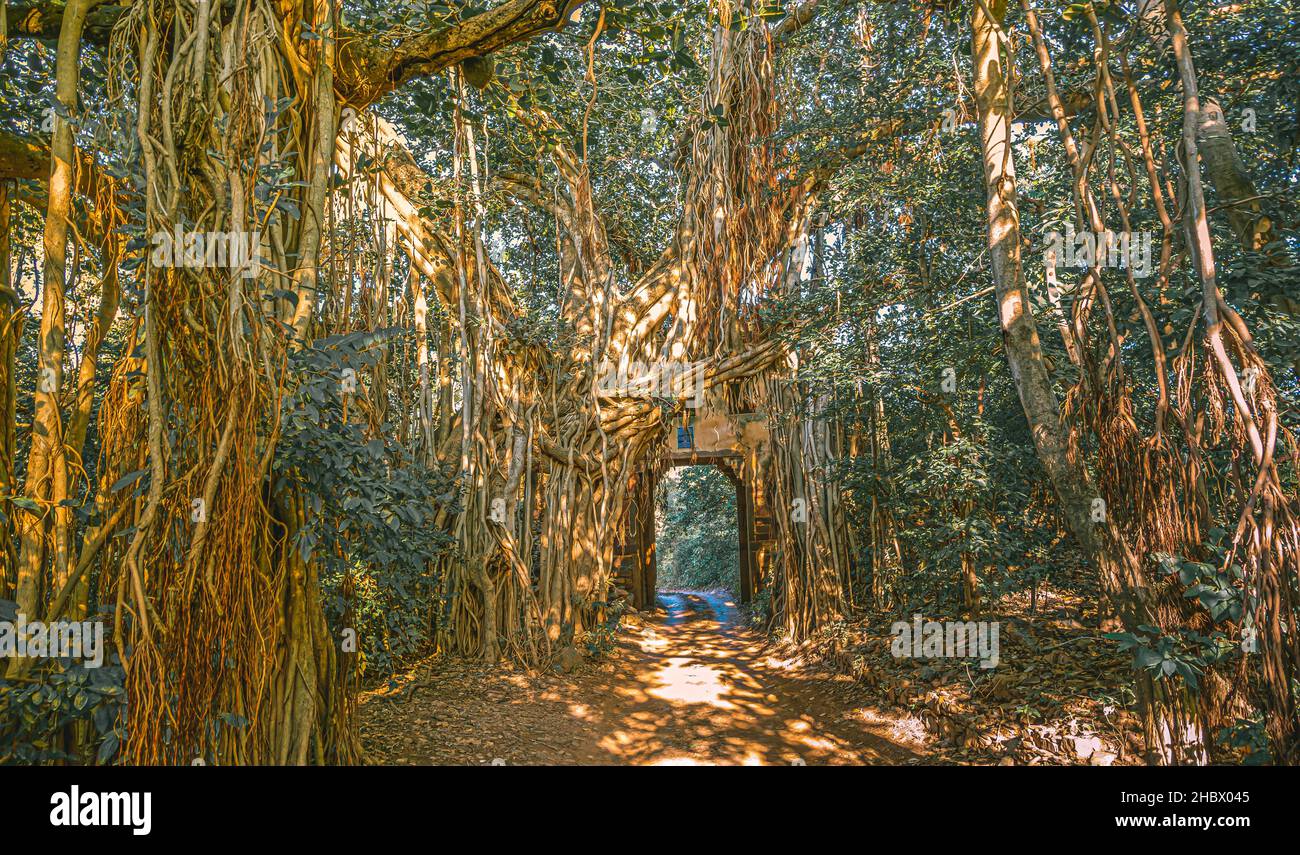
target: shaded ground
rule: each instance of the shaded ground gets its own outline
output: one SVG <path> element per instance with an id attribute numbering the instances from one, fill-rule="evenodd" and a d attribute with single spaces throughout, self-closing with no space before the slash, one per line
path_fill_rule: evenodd
<path id="1" fill-rule="evenodd" d="M 735 604 L 722 592 L 676 592 L 661 594 L 662 615 L 643 623 L 636 621 L 622 633 L 614 657 L 569 675 L 491 669 L 447 659 L 426 662 L 396 687 L 366 694 L 361 701 L 362 734 L 370 764 L 458 764 L 817 765 L 925 763 L 918 732 L 907 721 L 870 708 L 865 689 L 850 677 L 808 671 L 770 655 L 761 637 L 740 625 Z"/>
<path id="2" fill-rule="evenodd" d="M 919 724 L 930 762 L 1015 765 L 1121 765 L 1141 762 L 1141 735 L 1132 704 L 1130 660 L 1114 641 L 1105 638 L 1099 604 L 1105 600 L 1090 580 L 1069 579 L 1066 588 L 1042 582 L 1035 595 L 1029 589 L 1005 594 L 988 602 L 984 619 L 1000 626 L 999 659 L 996 668 L 981 668 L 975 658 L 894 657 L 892 622 L 923 612 L 926 619 L 964 621 L 967 616 L 944 609 L 942 604 L 920 605 L 893 613 L 869 613 L 830 627 L 799 648 L 798 656 L 829 670 L 853 676 L 885 710 Z"/>

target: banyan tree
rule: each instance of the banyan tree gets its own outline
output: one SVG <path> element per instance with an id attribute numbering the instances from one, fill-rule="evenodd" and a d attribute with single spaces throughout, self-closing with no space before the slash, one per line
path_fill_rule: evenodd
<path id="1" fill-rule="evenodd" d="M 22 331 L 6 314 L 3 460 L 6 596 L 25 614 L 55 619 L 104 610 L 124 679 L 119 758 L 137 763 L 333 763 L 359 760 L 354 707 L 361 674 L 349 597 L 361 581 L 348 546 L 362 520 L 427 530 L 426 600 L 415 609 L 446 652 L 537 666 L 607 617 L 638 481 L 658 471 L 677 425 L 758 419 L 753 443 L 735 442 L 737 475 L 773 524 L 761 571 L 773 601 L 770 629 L 803 641 L 849 613 L 875 561 L 843 500 L 835 472 L 846 442 L 831 395 L 800 372 L 820 341 L 790 304 L 822 288 L 821 252 L 838 171 L 886 140 L 930 133 L 940 116 L 856 126 L 836 145 L 810 158 L 796 128 L 801 99 L 783 57 L 813 26 L 843 18 L 845 3 L 714 0 L 695 11 L 701 62 L 669 155 L 655 163 L 676 188 L 660 245 L 628 256 L 626 223 L 611 223 L 590 138 L 607 82 L 602 53 L 635 4 L 536 0 L 444 7 L 423 26 L 387 26 L 371 9 L 349 22 L 338 3 L 247 0 L 9 2 L 8 38 L 55 41 L 55 95 L 48 136 L 0 137 L 0 175 L 40 189 L 35 199 L 6 188 L 0 208 L 0 266 L 8 277 L 10 208 L 34 204 L 43 217 L 39 350 L 23 481 L 17 479 L 15 351 Z M 1276 380 L 1217 282 L 1202 175 L 1241 197 L 1233 224 L 1252 248 L 1269 242 L 1203 99 L 1177 3 L 1143 3 L 1135 24 L 1084 11 L 1096 56 L 1094 85 L 1081 103 L 1054 85 L 1053 49 L 1029 3 L 1021 4 L 1036 67 L 1019 67 L 1005 0 L 970 3 L 969 116 L 979 131 L 990 269 L 1004 346 L 1035 449 L 1070 534 L 1097 574 L 1120 630 L 1206 628 L 1149 557 L 1196 554 L 1213 517 L 1234 519 L 1225 561 L 1250 593 L 1249 624 L 1262 654 L 1244 698 L 1227 669 L 1211 670 L 1194 700 L 1139 672 L 1135 684 L 1153 762 L 1204 760 L 1204 735 L 1248 704 L 1263 710 L 1278 759 L 1295 760 L 1296 584 L 1300 576 L 1294 442 L 1281 420 Z M 1037 325 L 1020 229 L 1013 125 L 1028 121 L 1014 91 L 1032 76 L 1074 178 L 1071 207 L 1079 228 L 1097 231 L 1159 224 L 1158 291 L 1184 268 L 1199 281 L 1200 301 L 1171 351 L 1131 270 L 1084 269 L 1055 331 Z M 1175 151 L 1153 145 L 1143 117 L 1144 83 L 1126 63 L 1145 33 L 1173 52 L 1185 130 Z M 556 269 L 525 282 L 502 261 L 495 228 L 510 214 L 529 218 Z M 438 157 L 384 106 L 431 79 L 447 103 Z M 561 97 L 543 97 L 521 71 L 562 36 L 579 60 Z M 1108 288 L 1132 293 L 1151 345 L 1141 356 L 1118 340 Z M 1060 393 L 1039 341 L 1061 334 L 1074 372 Z M 70 332 L 70 303 L 86 286 L 93 279 L 95 313 Z M 336 478 L 365 471 L 401 485 L 345 492 Z M 1157 379 L 1153 402 L 1125 374 L 1135 358 Z M 1210 446 L 1237 462 L 1228 479 L 1205 462 Z M 322 510 L 335 498 L 357 523 L 341 527 Z M 14 658 L 4 678 L 29 678 L 38 664 Z M 102 356 L 112 329 L 124 330 L 115 362 Z M 544 301 L 549 335 L 528 322 Z M 916 16 L 942 15 L 948 3 L 922 3 Z"/>

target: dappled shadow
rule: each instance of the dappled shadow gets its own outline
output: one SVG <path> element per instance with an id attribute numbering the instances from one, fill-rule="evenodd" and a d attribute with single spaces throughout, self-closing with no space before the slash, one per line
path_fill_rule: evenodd
<path id="1" fill-rule="evenodd" d="M 637 619 L 620 634 L 618 655 L 566 675 L 449 658 L 430 660 L 390 687 L 378 688 L 362 697 L 362 734 L 369 764 L 595 764 L 684 765 L 895 764 L 928 761 L 899 719 L 871 710 L 863 687 L 846 677 L 814 674 L 779 661 L 766 650 L 762 636 L 740 626 L 736 606 L 725 593 L 677 592 L 659 595 L 663 614 L 642 623 Z"/>
<path id="2" fill-rule="evenodd" d="M 735 603 L 722 593 L 661 593 L 660 602 L 666 613 L 664 619 L 648 624 L 625 642 L 625 653 L 612 673 L 601 675 L 608 696 L 597 710 L 585 710 L 587 721 L 600 728 L 598 746 L 613 763 L 674 765 L 723 763 L 753 765 L 897 763 L 920 757 L 913 750 L 881 734 L 879 724 L 835 696 L 833 681 L 809 679 L 772 661 L 764 651 L 761 637 L 738 625 Z"/>

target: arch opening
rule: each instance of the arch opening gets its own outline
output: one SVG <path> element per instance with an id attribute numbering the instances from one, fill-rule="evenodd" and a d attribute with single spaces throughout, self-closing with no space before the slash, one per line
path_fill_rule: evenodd
<path id="1" fill-rule="evenodd" d="M 669 468 L 658 481 L 655 493 L 656 587 L 658 591 L 699 591 L 726 590 L 733 596 L 739 597 L 739 518 L 737 509 L 739 486 L 714 465 L 683 465 Z"/>
<path id="2" fill-rule="evenodd" d="M 661 586 L 661 555 L 659 547 L 659 518 L 657 497 L 661 483 L 683 470 L 703 470 L 709 474 L 688 477 L 708 485 L 694 491 L 726 504 L 724 509 L 714 509 L 729 516 L 730 520 L 719 519 L 720 530 L 729 534 L 721 548 L 735 559 L 728 574 L 731 584 L 727 586 L 740 603 L 749 603 L 763 587 L 763 569 L 767 540 L 761 536 L 768 528 L 755 512 L 754 488 L 743 475 L 739 456 L 732 454 L 704 454 L 693 452 L 689 456 L 671 457 L 664 471 L 640 470 L 631 477 L 628 487 L 629 496 L 614 564 L 614 584 L 625 591 L 633 606 L 639 610 L 655 609 L 657 589 L 673 585 L 680 578 L 675 569 L 668 570 Z M 680 529 L 670 524 L 666 534 L 675 539 L 669 561 L 689 560 L 691 549 L 683 557 L 678 551 Z M 718 484 L 716 475 L 721 476 L 726 486 Z"/>

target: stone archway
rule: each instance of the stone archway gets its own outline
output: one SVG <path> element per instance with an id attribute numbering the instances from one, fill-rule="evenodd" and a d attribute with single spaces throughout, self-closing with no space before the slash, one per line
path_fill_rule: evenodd
<path id="1" fill-rule="evenodd" d="M 760 450 L 767 440 L 764 415 L 757 413 L 703 415 L 669 431 L 666 449 L 654 465 L 638 470 L 628 480 L 628 501 L 615 553 L 613 583 L 627 591 L 634 607 L 640 610 L 654 607 L 657 581 L 657 561 L 655 511 L 655 489 L 663 470 L 680 466 L 713 465 L 719 469 L 735 487 L 738 547 L 738 599 L 746 604 L 764 589 L 774 543 L 774 528 L 766 492 L 762 487 Z"/>

